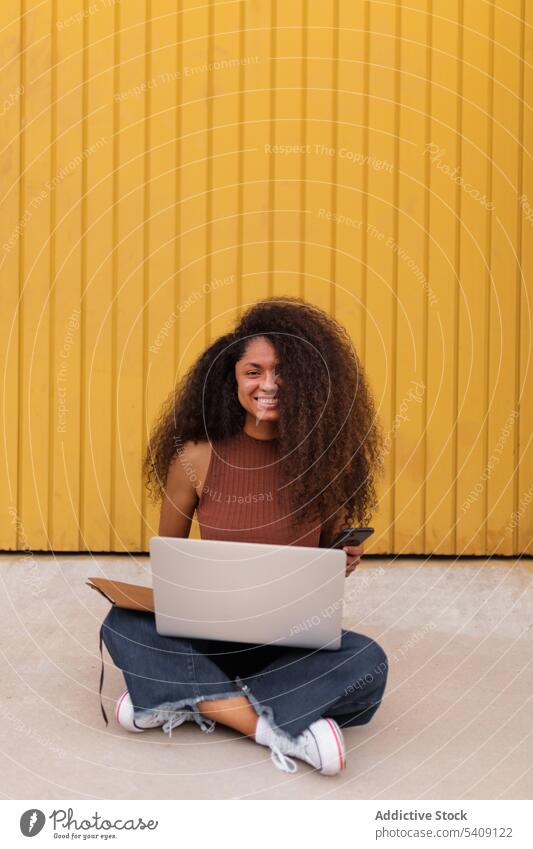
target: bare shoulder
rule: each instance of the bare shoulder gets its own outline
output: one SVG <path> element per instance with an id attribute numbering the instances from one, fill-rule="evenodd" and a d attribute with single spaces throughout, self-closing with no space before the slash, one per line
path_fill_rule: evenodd
<path id="1" fill-rule="evenodd" d="M 190 440 L 184 443 L 179 455 L 176 455 L 172 463 L 173 468 L 179 467 L 179 471 L 175 471 L 181 478 L 186 477 L 199 496 L 202 490 L 205 479 L 208 469 L 212 450 L 211 445 L 207 440 L 196 441 Z"/>
<path id="2" fill-rule="evenodd" d="M 196 441 L 190 440 L 184 443 L 181 456 L 184 461 L 201 465 L 207 460 L 208 462 L 211 454 L 211 445 L 207 440 Z"/>

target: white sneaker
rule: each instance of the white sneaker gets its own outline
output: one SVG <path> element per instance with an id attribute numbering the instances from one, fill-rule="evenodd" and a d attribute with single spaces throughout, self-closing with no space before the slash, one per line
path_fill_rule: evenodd
<path id="1" fill-rule="evenodd" d="M 147 729 L 158 727 L 162 727 L 163 732 L 167 733 L 171 736 L 172 729 L 180 725 L 189 720 L 194 720 L 193 714 L 189 710 L 174 711 L 155 709 L 150 713 L 146 714 L 142 717 L 135 719 L 133 705 L 128 691 L 126 690 L 122 695 L 117 702 L 115 713 L 116 720 L 122 727 L 131 732 L 141 732 Z"/>
<path id="2" fill-rule="evenodd" d="M 295 739 L 291 739 L 274 730 L 268 723 L 265 718 L 261 716 L 258 721 L 255 738 L 257 742 L 270 748 L 272 761 L 280 770 L 292 773 L 297 771 L 297 765 L 288 754 L 305 761 L 325 775 L 333 775 L 339 773 L 346 765 L 345 748 L 342 733 L 337 723 L 332 718 L 323 718 L 314 722 Z"/>

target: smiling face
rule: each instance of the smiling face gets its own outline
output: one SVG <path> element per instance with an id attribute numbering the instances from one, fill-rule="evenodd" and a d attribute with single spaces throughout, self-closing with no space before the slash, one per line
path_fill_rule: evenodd
<path id="1" fill-rule="evenodd" d="M 264 337 L 253 337 L 247 346 L 243 356 L 235 365 L 235 374 L 237 382 L 238 400 L 247 413 L 247 422 L 262 430 L 265 435 L 275 433 L 279 412 L 278 387 L 281 383 L 278 360 L 276 351 L 272 344 Z"/>

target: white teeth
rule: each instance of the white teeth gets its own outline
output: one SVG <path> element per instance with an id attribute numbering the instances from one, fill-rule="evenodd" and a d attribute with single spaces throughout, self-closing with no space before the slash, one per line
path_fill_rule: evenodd
<path id="1" fill-rule="evenodd" d="M 256 398 L 257 403 L 263 406 L 276 406 L 279 400 L 275 399 L 263 398 Z"/>

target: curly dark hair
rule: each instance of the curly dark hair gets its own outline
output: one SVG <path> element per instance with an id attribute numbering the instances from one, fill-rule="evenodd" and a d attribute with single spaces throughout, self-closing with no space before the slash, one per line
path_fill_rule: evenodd
<path id="1" fill-rule="evenodd" d="M 244 354 L 251 337 L 266 337 L 274 347 L 281 367 L 282 382 L 278 390 L 280 405 L 278 424 L 282 485 L 286 485 L 292 509 L 323 523 L 337 515 L 343 515 L 346 525 L 367 523 L 377 504 L 375 481 L 382 470 L 383 438 L 365 373 L 345 328 L 318 307 L 294 297 L 269 297 L 254 304 L 244 313 L 234 330 L 213 342 L 197 360 L 169 396 L 151 433 L 143 468 L 150 496 L 156 500 L 162 497 L 170 463 L 187 441 L 216 441 L 232 436 L 243 429 L 246 413 L 238 399 L 234 365 Z"/>

